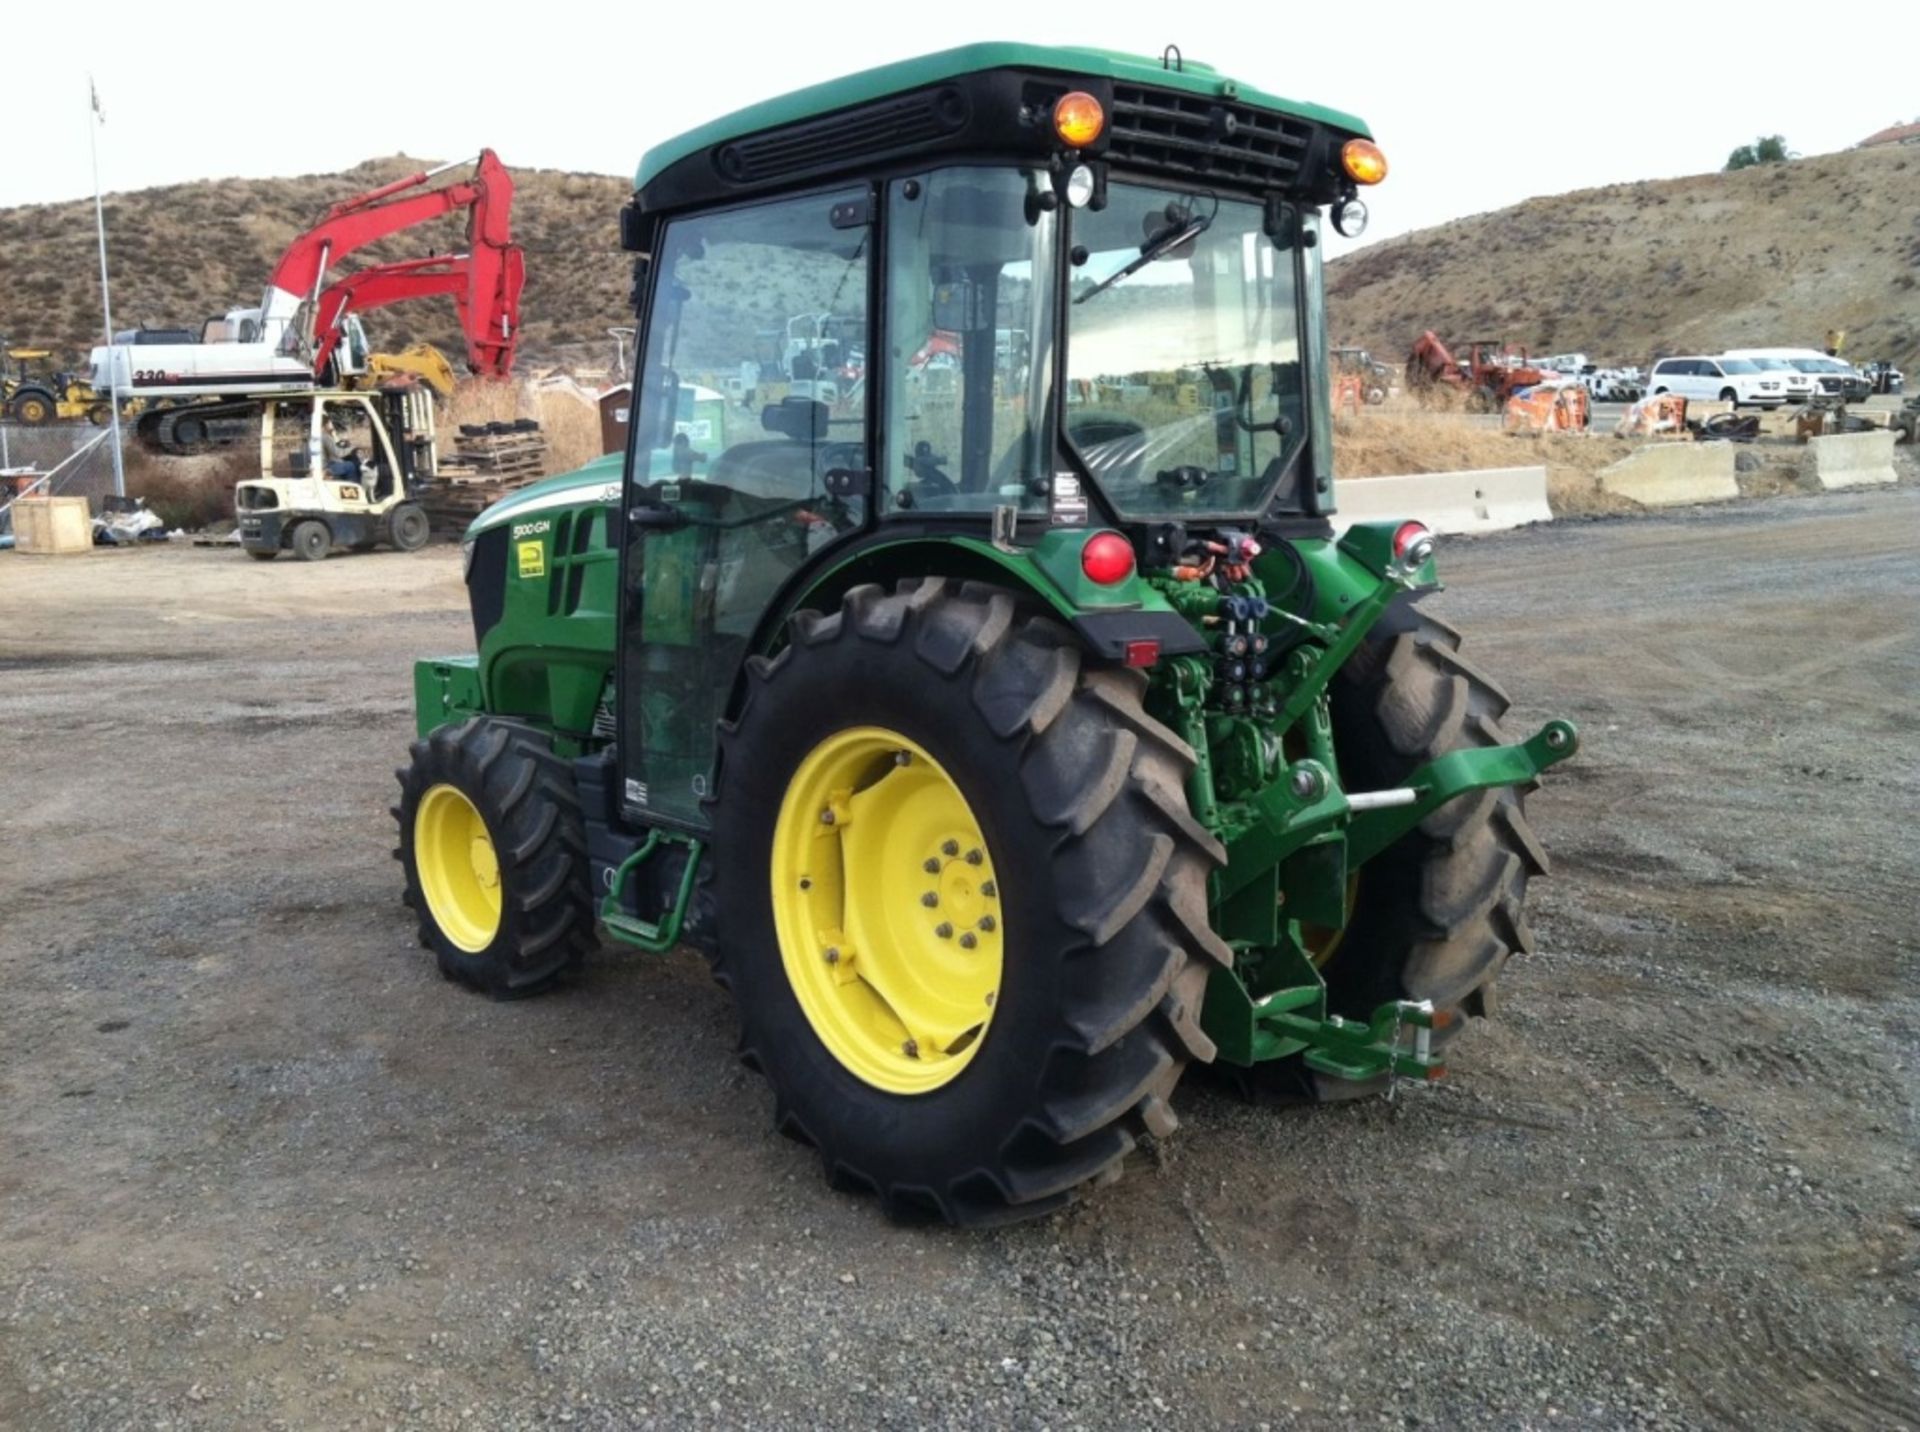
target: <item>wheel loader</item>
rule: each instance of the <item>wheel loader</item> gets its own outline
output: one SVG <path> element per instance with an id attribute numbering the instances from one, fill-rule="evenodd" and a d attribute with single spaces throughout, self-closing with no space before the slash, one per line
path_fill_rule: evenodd
<path id="1" fill-rule="evenodd" d="M 1565 720 L 1515 740 L 1502 726 L 1509 700 L 1422 601 L 1438 588 L 1434 536 L 1417 520 L 1336 525 L 1322 232 L 1387 166 L 1360 119 L 1276 96 L 1197 64 L 993 43 L 894 64 L 754 106 L 670 140 L 643 156 L 619 234 L 634 263 L 639 357 L 627 451 L 507 497 L 474 521 L 463 543 L 477 650 L 416 664 L 417 730 L 394 809 L 406 899 L 444 975 L 504 999 L 570 978 L 601 937 L 649 952 L 695 947 L 737 1003 L 742 1058 L 769 1081 L 777 1128 L 814 1150 L 833 1184 L 873 1195 L 892 1218 L 980 1224 L 1045 1213 L 1117 1174 L 1137 1141 L 1173 1132 L 1175 1085 L 1198 1063 L 1257 1098 L 1331 1101 L 1437 1078 L 1463 1017 L 1491 1013 L 1501 967 L 1530 943 L 1522 902 L 1547 862 L 1523 809 L 1535 780 L 1577 746 Z M 753 356 L 759 313 L 821 311 L 865 335 L 862 382 L 756 405 L 702 402 Z"/>

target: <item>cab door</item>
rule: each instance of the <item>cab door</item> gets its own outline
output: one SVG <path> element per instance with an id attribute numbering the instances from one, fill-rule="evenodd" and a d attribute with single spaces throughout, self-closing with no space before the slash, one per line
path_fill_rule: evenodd
<path id="1" fill-rule="evenodd" d="M 869 192 L 864 186 L 689 217 L 668 223 L 656 247 L 626 476 L 617 702 L 623 810 L 635 822 L 704 831 L 716 729 L 762 616 L 788 577 L 867 522 L 871 466 L 864 355 L 875 350 L 868 322 L 874 246 Z M 836 333 L 866 334 L 865 344 L 837 343 L 806 351 L 803 373 L 766 341 L 798 315 L 823 315 Z"/>

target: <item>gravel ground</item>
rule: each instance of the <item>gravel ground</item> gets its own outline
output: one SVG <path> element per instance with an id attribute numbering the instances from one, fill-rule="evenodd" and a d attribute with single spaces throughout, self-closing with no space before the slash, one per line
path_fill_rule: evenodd
<path id="1" fill-rule="evenodd" d="M 318 568 L 187 548 L 51 560 L 0 555 L 0 716 L 8 733 L 0 899 L 0 1427 L 1255 1426 L 1920 1426 L 1920 1004 L 1914 919 L 1920 487 L 1546 527 L 1446 548 L 1440 609 L 1519 695 L 1518 723 L 1570 715 L 1586 746 L 1532 801 L 1557 877 L 1535 886 L 1539 951 L 1504 980 L 1502 1015 L 1463 1036 L 1445 1085 L 1306 1113 L 1247 1108 L 1204 1086 L 1182 1089 L 1180 1134 L 1135 1156 L 1123 1180 L 1052 1220 L 985 1234 L 891 1228 L 769 1129 L 767 1092 L 732 1060 L 731 1010 L 696 958 L 602 951 L 579 982 L 544 1000 L 498 1006 L 443 982 L 411 940 L 386 809 L 409 730 L 409 660 L 469 645 L 454 553 L 344 557 Z"/>

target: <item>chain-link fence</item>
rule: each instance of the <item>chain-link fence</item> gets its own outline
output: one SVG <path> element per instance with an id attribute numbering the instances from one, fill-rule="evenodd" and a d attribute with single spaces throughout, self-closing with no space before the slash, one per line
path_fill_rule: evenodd
<path id="1" fill-rule="evenodd" d="M 33 496 L 86 496 L 95 515 L 102 511 L 102 500 L 114 492 L 111 430 L 79 425 L 32 426 L 0 422 L 0 473 L 9 474 L 0 484 L 0 535 L 12 532 L 11 504 L 22 490 Z M 26 474 L 30 473 L 46 479 L 33 484 Z"/>

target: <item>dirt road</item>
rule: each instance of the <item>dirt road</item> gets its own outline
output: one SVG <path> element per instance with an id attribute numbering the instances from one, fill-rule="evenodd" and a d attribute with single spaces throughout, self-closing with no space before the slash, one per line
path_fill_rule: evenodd
<path id="1" fill-rule="evenodd" d="M 760 1426 L 1920 1426 L 1920 960 L 1916 960 L 1920 487 L 1632 519 L 1576 523 L 1446 548 L 1440 609 L 1519 695 L 1518 723 L 1571 715 L 1586 744 L 1532 802 L 1557 877 L 1536 887 L 1539 952 L 1504 980 L 1502 1017 L 1468 1031 L 1441 1088 L 1306 1113 L 1245 1108 L 1206 1088 L 1182 1089 L 1183 1130 L 1086 1203 L 1048 1222 L 989 1234 L 899 1229 L 824 1184 L 806 1153 L 770 1132 L 765 1088 L 733 1062 L 731 1010 L 696 958 L 602 952 L 579 983 L 548 999 L 498 1006 L 444 983 L 411 940 L 386 811 L 409 730 L 410 659 L 469 645 L 455 555 L 347 557 L 316 568 L 193 549 L 0 562 L 0 1427 Z"/>

